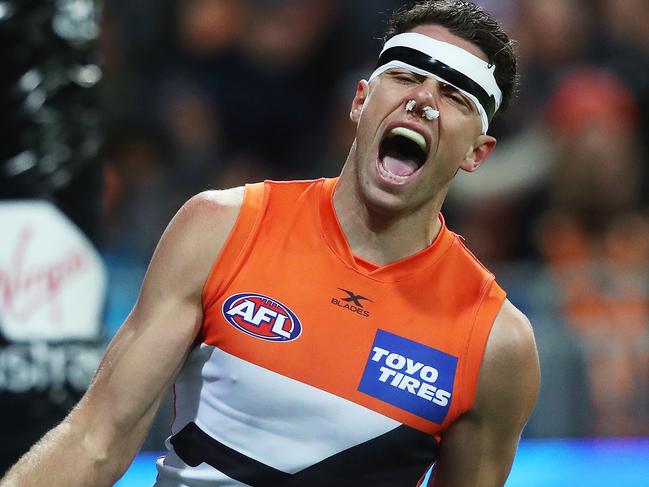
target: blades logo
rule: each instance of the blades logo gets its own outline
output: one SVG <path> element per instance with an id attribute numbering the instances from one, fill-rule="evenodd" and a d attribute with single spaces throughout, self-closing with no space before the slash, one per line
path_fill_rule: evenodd
<path id="1" fill-rule="evenodd" d="M 332 304 L 357 314 L 364 317 L 369 317 L 370 315 L 369 311 L 365 310 L 362 301 L 372 302 L 369 298 L 342 288 L 337 288 L 348 294 L 346 297 L 332 298 L 330 303 Z"/>
<path id="2" fill-rule="evenodd" d="M 300 320 L 288 307 L 265 295 L 253 293 L 242 293 L 231 296 L 223 303 L 222 312 L 225 319 L 236 328 L 254 337 L 269 341 L 280 342 L 288 342 L 297 339 L 302 331 Z"/>

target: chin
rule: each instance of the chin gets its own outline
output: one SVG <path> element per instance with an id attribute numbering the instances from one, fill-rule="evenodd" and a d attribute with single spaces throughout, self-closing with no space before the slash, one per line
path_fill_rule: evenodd
<path id="1" fill-rule="evenodd" d="M 361 196 L 367 208 L 375 213 L 389 215 L 395 215 L 410 211 L 417 206 L 415 195 L 412 191 L 414 188 L 404 185 L 386 184 L 383 179 L 373 174 L 365 180 L 365 184 L 361 184 Z"/>

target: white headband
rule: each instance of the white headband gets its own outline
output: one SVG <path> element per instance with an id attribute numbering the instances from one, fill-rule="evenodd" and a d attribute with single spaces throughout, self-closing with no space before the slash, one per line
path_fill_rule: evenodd
<path id="1" fill-rule="evenodd" d="M 494 77 L 495 66 L 490 64 L 465 50 L 452 44 L 440 41 L 419 33 L 405 33 L 394 36 L 387 41 L 380 55 L 377 67 L 370 77 L 369 82 L 391 68 L 402 68 L 423 76 L 432 75 L 437 79 L 456 88 L 471 100 L 479 112 L 482 122 L 482 131 L 485 135 L 491 119 L 502 103 L 502 93 Z"/>

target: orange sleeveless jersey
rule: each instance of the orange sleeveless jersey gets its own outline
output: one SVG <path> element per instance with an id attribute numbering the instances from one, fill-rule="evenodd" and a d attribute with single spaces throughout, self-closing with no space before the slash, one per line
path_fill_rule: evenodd
<path id="1" fill-rule="evenodd" d="M 180 473 L 186 466 L 192 440 L 186 424 L 198 424 L 193 434 L 205 433 L 209 443 L 196 442 L 205 450 L 214 438 L 220 451 L 211 462 L 202 457 L 193 463 L 207 463 L 224 474 L 222 485 L 291 485 L 283 475 L 295 476 L 354 449 L 357 456 L 360 443 L 379 459 L 371 474 L 360 473 L 352 483 L 350 469 L 363 469 L 350 461 L 337 485 L 362 485 L 371 478 L 372 485 L 414 485 L 434 459 L 434 448 L 415 464 L 411 478 L 403 471 L 398 479 L 413 478 L 413 483 L 395 483 L 395 477 L 378 475 L 377 470 L 399 469 L 385 459 L 406 449 L 405 443 L 383 452 L 375 445 L 397 430 L 425 436 L 436 445 L 446 428 L 472 406 L 487 336 L 506 295 L 491 275 L 444 225 L 434 243 L 419 253 L 382 267 L 354 258 L 336 218 L 331 200 L 337 179 L 298 182 L 266 182 L 247 186 L 243 206 L 230 238 L 211 271 L 203 293 L 204 323 L 200 339 L 205 356 L 193 372 L 202 376 L 202 382 L 193 389 L 182 385 L 189 373 L 181 374 L 176 389 L 177 416 L 171 441 L 177 451 L 176 467 Z M 251 465 L 235 468 L 221 463 L 223 445 L 272 471 L 250 476 Z M 323 469 L 317 478 L 330 482 L 329 470 Z M 210 359 L 219 361 L 213 373 L 207 372 Z M 291 431 L 292 420 L 302 425 L 299 432 Z M 179 395 L 196 397 L 192 403 Z M 277 448 L 291 451 L 264 453 Z M 295 485 L 307 485 L 307 476 Z M 265 443 L 268 430 L 275 434 Z M 402 459 L 394 465 L 409 463 Z"/>

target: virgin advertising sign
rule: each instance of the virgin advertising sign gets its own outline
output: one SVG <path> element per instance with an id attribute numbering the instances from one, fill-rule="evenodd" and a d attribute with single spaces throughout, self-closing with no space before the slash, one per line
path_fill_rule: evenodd
<path id="1" fill-rule="evenodd" d="M 22 342 L 38 340 L 51 341 L 91 340 L 99 336 L 106 289 L 106 272 L 100 257 L 91 243 L 74 224 L 52 204 L 40 201 L 10 201 L 0 203 L 0 330 L 6 339 L 12 342 Z"/>

